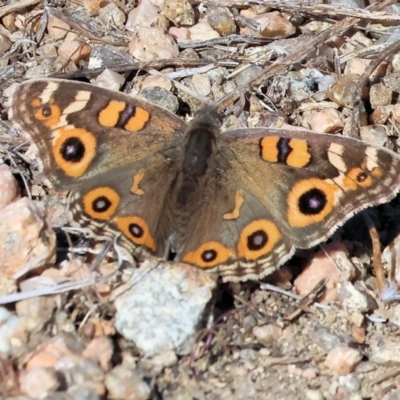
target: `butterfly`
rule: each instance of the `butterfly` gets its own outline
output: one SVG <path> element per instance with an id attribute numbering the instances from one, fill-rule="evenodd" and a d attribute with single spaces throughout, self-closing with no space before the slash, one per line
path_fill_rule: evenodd
<path id="1" fill-rule="evenodd" d="M 190 264 L 201 269 L 215 271 L 227 282 L 261 278 L 273 272 L 293 255 L 296 248 L 308 249 L 324 241 L 351 216 L 364 209 L 390 200 L 400 191 L 400 157 L 393 152 L 354 139 L 305 131 L 265 128 L 247 128 L 221 132 L 220 119 L 214 106 L 205 106 L 188 125 L 173 114 L 144 100 L 84 83 L 52 79 L 42 79 L 21 83 L 12 94 L 9 116 L 11 121 L 29 136 L 37 147 L 44 172 L 57 190 L 71 191 L 70 206 L 74 220 L 98 239 L 116 238 L 118 245 L 135 258 L 141 260 L 151 255 L 168 258 L 173 254 L 176 261 Z"/>

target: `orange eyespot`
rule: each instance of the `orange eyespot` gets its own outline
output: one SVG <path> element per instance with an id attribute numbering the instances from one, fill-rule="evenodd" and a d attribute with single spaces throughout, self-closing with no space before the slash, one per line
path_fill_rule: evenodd
<path id="1" fill-rule="evenodd" d="M 83 207 L 86 214 L 92 218 L 102 220 L 109 220 L 116 211 L 120 201 L 120 197 L 117 192 L 113 189 L 109 187 L 100 187 L 90 191 L 84 195 L 83 200 Z"/>
<path id="2" fill-rule="evenodd" d="M 79 177 L 83 175 L 96 155 L 96 146 L 97 144 L 95 136 L 90 132 L 80 128 L 67 129 L 63 128 L 56 131 L 58 135 L 54 141 L 53 150 L 53 154 L 56 164 L 63 170 L 66 175 L 73 177 Z"/>
<path id="3" fill-rule="evenodd" d="M 232 256 L 232 252 L 227 248 L 218 242 L 214 241 L 210 241 L 205 243 L 195 250 L 185 255 L 182 261 L 205 269 L 212 268 L 219 264 L 223 264 Z"/>
<path id="4" fill-rule="evenodd" d="M 256 260 L 268 254 L 273 248 L 282 236 L 275 223 L 265 219 L 261 219 L 252 222 L 243 228 L 237 246 L 238 256 L 247 260 Z"/>
<path id="5" fill-rule="evenodd" d="M 116 217 L 115 221 L 120 230 L 124 233 L 127 238 L 137 245 L 145 246 L 155 252 L 156 248 L 154 239 L 150 233 L 150 229 L 146 223 L 143 219 L 137 216 L 127 216 L 123 217 Z"/>
<path id="6" fill-rule="evenodd" d="M 52 98 L 49 102 L 43 105 L 39 99 L 32 100 L 33 107 L 37 109 L 34 114 L 35 118 L 40 121 L 44 121 L 44 124 L 48 127 L 56 126 L 60 121 L 61 114 L 61 110 L 58 106 L 54 104 L 54 100 Z"/>
<path id="7" fill-rule="evenodd" d="M 288 210 L 288 221 L 292 227 L 304 227 L 322 221 L 328 215 L 331 213 L 336 202 L 335 196 L 339 188 L 335 185 L 329 183 L 321 179 L 313 178 L 312 178 L 299 181 L 294 185 L 287 198 Z"/>

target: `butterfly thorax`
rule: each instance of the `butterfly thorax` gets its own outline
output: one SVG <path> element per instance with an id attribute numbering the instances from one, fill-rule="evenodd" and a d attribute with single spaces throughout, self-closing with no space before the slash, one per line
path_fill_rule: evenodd
<path id="1" fill-rule="evenodd" d="M 173 218 L 168 218 L 171 223 L 169 227 L 169 241 L 173 252 L 177 250 L 180 246 L 192 232 L 188 232 L 188 226 L 195 227 L 201 208 L 206 187 L 216 168 L 215 155 L 217 150 L 216 143 L 219 128 L 219 124 L 217 120 L 212 120 L 199 116 L 191 125 L 185 136 L 185 143 L 182 149 L 183 154 L 181 166 L 172 185 L 170 198 L 168 200 L 169 205 L 168 209 L 173 211 Z"/>

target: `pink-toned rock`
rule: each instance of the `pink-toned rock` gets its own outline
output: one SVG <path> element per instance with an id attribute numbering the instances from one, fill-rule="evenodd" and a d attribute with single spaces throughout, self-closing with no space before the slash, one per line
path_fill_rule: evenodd
<path id="1" fill-rule="evenodd" d="M 76 35 L 69 33 L 62 44 L 59 46 L 58 53 L 61 58 L 65 60 L 72 60 L 76 65 L 82 60 L 86 60 L 89 56 L 91 51 L 91 47 L 86 44 L 74 39 Z"/>
<path id="2" fill-rule="evenodd" d="M 344 75 L 354 74 L 359 76 L 363 74 L 369 65 L 371 60 L 354 57 L 348 61 L 344 70 Z M 387 66 L 385 63 L 381 63 L 372 73 L 370 77 L 371 80 L 375 80 L 376 78 L 385 76 L 387 68 Z"/>
<path id="3" fill-rule="evenodd" d="M 385 124 L 388 120 L 391 114 L 395 107 L 396 106 L 390 105 L 386 106 L 377 106 L 376 108 L 370 116 L 369 118 L 372 124 Z"/>
<path id="4" fill-rule="evenodd" d="M 0 185 L 1 189 L 0 194 L 0 210 L 11 203 L 19 197 L 19 188 L 18 183 L 14 177 L 9 167 L 5 164 L 0 164 Z"/>
<path id="5" fill-rule="evenodd" d="M 351 330 L 351 334 L 354 339 L 355 340 L 359 343 L 364 343 L 366 338 L 366 333 L 365 329 L 359 326 L 353 325 L 352 324 Z"/>
<path id="6" fill-rule="evenodd" d="M 370 63 L 370 60 L 354 57 L 348 61 L 345 67 L 344 73 L 345 75 L 354 74 L 359 76 L 363 74 Z"/>
<path id="7" fill-rule="evenodd" d="M 144 27 L 138 26 L 134 35 L 129 44 L 129 53 L 139 61 L 151 61 L 161 59 L 177 58 L 179 54 L 179 50 L 178 46 L 169 34 L 162 29 L 157 27 Z"/>
<path id="8" fill-rule="evenodd" d="M 339 111 L 333 108 L 327 108 L 313 114 L 309 121 L 310 127 L 313 131 L 320 133 L 336 133 L 342 130 L 344 126 L 344 121 L 342 116 Z"/>
<path id="9" fill-rule="evenodd" d="M 171 27 L 169 30 L 170 35 L 177 41 L 185 41 L 190 40 L 191 37 L 189 29 L 184 27 L 179 28 L 177 27 Z"/>
<path id="10" fill-rule="evenodd" d="M 309 367 L 311 368 L 307 368 L 302 371 L 302 376 L 307 379 L 311 380 L 316 378 L 318 375 L 316 370 L 317 369 Z"/>
<path id="11" fill-rule="evenodd" d="M 42 367 L 51 367 L 57 370 L 69 365 L 74 365 L 79 363 L 82 358 L 81 352 L 83 351 L 83 347 L 79 346 L 75 338 L 62 336 L 58 336 L 48 340 L 36 349 L 30 356 L 26 358 L 25 364 L 26 370 L 30 371 Z M 69 339 L 71 343 L 68 342 Z"/>
<path id="12" fill-rule="evenodd" d="M 325 361 L 325 365 L 334 373 L 340 375 L 346 375 L 354 371 L 357 366 L 362 360 L 362 354 L 357 350 L 353 348 L 347 346 L 343 344 L 338 344 L 328 353 Z"/>
<path id="13" fill-rule="evenodd" d="M 102 87 L 108 89 L 116 91 L 119 91 L 125 81 L 125 78 L 120 74 L 112 70 L 107 68 L 102 73 L 98 75 L 95 81 L 96 86 Z"/>
<path id="14" fill-rule="evenodd" d="M 360 129 L 360 137 L 365 141 L 374 145 L 379 146 L 383 146 L 387 143 L 389 134 L 388 127 L 384 125 L 370 125 L 366 126 L 362 126 Z"/>
<path id="15" fill-rule="evenodd" d="M 56 240 L 54 231 L 48 226 L 45 220 L 45 216 L 41 207 L 27 198 L 23 198 L 10 204 L 2 209 L 0 224 L 0 273 L 9 277 L 19 277 L 33 269 L 55 261 L 55 248 Z"/>
<path id="16" fill-rule="evenodd" d="M 192 40 L 208 40 L 220 37 L 220 34 L 215 30 L 214 30 L 208 22 L 199 22 L 199 23 L 189 28 L 191 39 Z"/>
<path id="17" fill-rule="evenodd" d="M 400 103 L 399 103 L 395 105 L 392 112 L 393 117 L 397 123 L 400 123 Z"/>
<path id="18" fill-rule="evenodd" d="M 141 89 L 142 90 L 149 87 L 161 87 L 165 89 L 170 91 L 172 88 L 172 84 L 170 80 L 160 75 L 148 75 L 142 82 L 140 87 Z"/>
<path id="19" fill-rule="evenodd" d="M 3 24 L 7 29 L 9 31 L 12 33 L 15 32 L 16 28 L 15 23 L 16 14 L 15 12 L 11 12 L 3 17 L 1 20 Z"/>
<path id="20" fill-rule="evenodd" d="M 40 50 L 39 48 L 38 51 L 45 59 L 49 59 L 56 58 L 58 54 L 57 51 L 57 47 L 52 43 L 48 43 L 40 46 Z"/>
<path id="21" fill-rule="evenodd" d="M 151 390 L 147 383 L 140 377 L 136 371 L 123 365 L 119 365 L 109 372 L 106 378 L 105 383 L 111 399 L 124 399 L 147 400 L 150 396 Z"/>
<path id="22" fill-rule="evenodd" d="M 128 15 L 127 21 L 125 26 L 128 31 L 134 32 L 137 26 L 150 27 L 154 22 L 157 17 L 159 12 L 159 8 L 155 5 L 154 5 L 152 1 L 148 0 L 142 0 L 137 7 L 131 10 Z"/>
<path id="23" fill-rule="evenodd" d="M 101 5 L 102 2 L 103 4 L 103 0 L 78 0 L 76 1 L 79 5 L 80 4 L 87 10 L 90 15 L 97 15 L 100 9 Z"/>
<path id="24" fill-rule="evenodd" d="M 50 36 L 57 40 L 65 38 L 71 29 L 70 25 L 69 25 L 63 21 L 55 17 L 50 14 L 49 19 L 47 25 L 47 29 Z"/>
<path id="25" fill-rule="evenodd" d="M 329 303 L 333 301 L 338 297 L 337 286 L 340 281 L 347 281 L 355 277 L 355 268 L 349 259 L 348 253 L 345 246 L 340 243 L 332 243 L 324 246 L 324 249 L 315 254 L 315 255 L 299 276 L 295 279 L 294 284 L 297 293 L 301 296 L 307 295 L 321 280 L 325 280 L 326 289 L 324 293 L 318 300 L 321 303 Z"/>
<path id="26" fill-rule="evenodd" d="M 52 368 L 41 367 L 43 368 L 37 368 L 30 371 L 21 371 L 19 378 L 20 385 L 22 392 L 30 396 L 31 398 L 36 399 L 44 398 L 48 394 L 54 392 L 59 388 L 60 384 L 57 375 L 56 371 Z"/>
<path id="27" fill-rule="evenodd" d="M 62 272 L 63 276 L 70 278 L 75 281 L 80 281 L 89 278 L 91 272 L 89 266 L 80 259 L 76 257 L 74 257 L 69 260 L 65 260 L 60 264 L 60 268 L 61 268 L 60 272 Z"/>
<path id="28" fill-rule="evenodd" d="M 285 15 L 278 11 L 275 11 L 263 14 L 262 14 L 255 17 L 254 20 L 259 24 L 260 28 L 259 32 L 261 36 L 268 38 L 285 38 L 292 35 L 296 32 L 296 28 L 288 19 Z"/>
<path id="29" fill-rule="evenodd" d="M 86 358 L 95 359 L 104 371 L 109 371 L 111 367 L 111 359 L 113 355 L 113 349 L 114 351 L 113 345 L 110 339 L 104 336 L 100 337 L 94 339 L 89 343 L 85 349 L 82 354 Z"/>

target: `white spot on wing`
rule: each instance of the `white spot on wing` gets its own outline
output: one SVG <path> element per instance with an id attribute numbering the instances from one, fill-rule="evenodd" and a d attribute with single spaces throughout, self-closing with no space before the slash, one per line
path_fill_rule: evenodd
<path id="1" fill-rule="evenodd" d="M 367 147 L 366 150 L 366 167 L 368 171 L 372 171 L 374 168 L 378 167 L 378 158 L 377 149 L 376 149 L 372 147 Z"/>
<path id="2" fill-rule="evenodd" d="M 83 110 L 86 106 L 87 103 L 90 99 L 91 93 L 88 91 L 78 91 L 75 97 L 75 101 L 70 104 L 63 110 L 63 114 L 69 114 Z"/>
<path id="3" fill-rule="evenodd" d="M 339 171 L 344 172 L 347 170 L 346 165 L 343 160 L 342 155 L 344 150 L 343 146 L 336 143 L 332 143 L 329 147 L 328 152 L 328 159 L 331 164 Z"/>
<path id="4" fill-rule="evenodd" d="M 54 92 L 58 89 L 59 85 L 58 83 L 54 82 L 49 82 L 39 97 L 41 100 L 42 104 L 47 104 L 50 100 Z"/>

